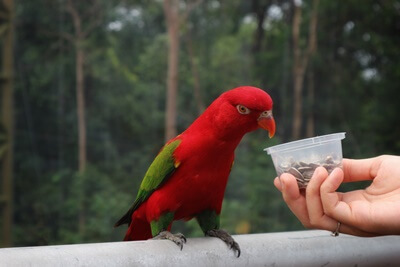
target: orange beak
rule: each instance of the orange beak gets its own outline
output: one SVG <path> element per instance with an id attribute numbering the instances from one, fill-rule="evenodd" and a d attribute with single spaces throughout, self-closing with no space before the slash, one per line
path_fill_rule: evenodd
<path id="1" fill-rule="evenodd" d="M 258 119 L 258 125 L 269 132 L 269 138 L 272 138 L 275 134 L 276 124 L 275 126 L 275 121 L 272 115 L 272 111 L 266 111 L 262 113 Z"/>

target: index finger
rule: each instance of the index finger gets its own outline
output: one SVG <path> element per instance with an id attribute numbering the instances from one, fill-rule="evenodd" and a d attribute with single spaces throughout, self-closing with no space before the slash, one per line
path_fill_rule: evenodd
<path id="1" fill-rule="evenodd" d="M 343 166 L 344 178 L 343 182 L 352 182 L 369 180 L 373 180 L 376 176 L 377 171 L 382 161 L 382 157 L 376 157 L 374 158 L 362 159 L 358 160 L 352 159 L 343 159 Z"/>

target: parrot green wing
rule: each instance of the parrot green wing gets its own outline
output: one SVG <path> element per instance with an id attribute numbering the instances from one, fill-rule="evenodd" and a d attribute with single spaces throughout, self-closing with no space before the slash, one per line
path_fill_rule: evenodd
<path id="1" fill-rule="evenodd" d="M 115 225 L 116 227 L 122 224 L 128 223 L 128 226 L 131 222 L 131 218 L 134 211 L 144 202 L 149 198 L 152 193 L 164 183 L 165 183 L 178 167 L 180 162 L 175 159 L 173 155 L 174 152 L 181 142 L 180 138 L 166 144 L 161 150 L 150 166 L 145 175 L 143 179 L 138 192 L 135 200 L 132 206 L 128 211 Z"/>

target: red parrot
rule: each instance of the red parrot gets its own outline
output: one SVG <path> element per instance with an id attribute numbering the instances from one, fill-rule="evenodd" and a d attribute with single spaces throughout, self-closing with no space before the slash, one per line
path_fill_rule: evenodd
<path id="1" fill-rule="evenodd" d="M 124 240 L 143 240 L 151 238 L 158 239 L 169 239 L 182 248 L 187 239 L 181 233 L 173 234 L 169 232 L 174 221 L 183 219 L 188 220 L 196 218 L 202 230 L 206 236 L 217 237 L 224 241 L 240 257 L 240 247 L 229 234 L 220 228 L 220 214 L 226 185 L 234 160 L 234 151 L 244 135 L 261 127 L 269 132 L 270 139 L 275 134 L 275 123 L 272 113 L 273 102 L 270 96 L 264 91 L 258 88 L 247 86 L 243 86 L 228 91 L 222 94 L 182 133 L 166 143 L 154 160 L 145 174 L 132 207 L 128 211 L 115 225 L 115 227 L 127 223 L 129 227 L 125 236 Z"/>

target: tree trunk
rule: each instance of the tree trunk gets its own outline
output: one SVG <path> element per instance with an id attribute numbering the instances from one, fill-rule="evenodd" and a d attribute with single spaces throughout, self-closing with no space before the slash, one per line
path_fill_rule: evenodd
<path id="1" fill-rule="evenodd" d="M 79 40 L 76 46 L 76 91 L 77 107 L 78 129 L 78 133 L 79 161 L 79 173 L 83 174 L 85 172 L 87 159 L 86 146 L 86 129 L 85 110 L 84 77 L 84 51 L 82 47 L 80 47 Z"/>
<path id="2" fill-rule="evenodd" d="M 167 25 L 169 45 L 168 58 L 167 84 L 166 103 L 165 131 L 165 137 L 166 141 L 176 136 L 177 134 L 177 96 L 178 82 L 179 42 L 179 0 L 164 0 L 164 11 L 166 19 Z"/>
<path id="3" fill-rule="evenodd" d="M 308 79 L 308 102 L 309 108 L 308 112 L 307 125 L 306 134 L 308 137 L 312 137 L 315 135 L 314 110 L 315 89 L 314 82 L 314 75 L 313 64 L 310 64 Z M 317 15 L 319 0 L 313 0 L 313 8 L 309 28 L 310 35 L 309 38 L 309 45 L 308 52 L 310 58 L 316 53 L 317 49 L 317 25 L 318 17 Z"/>
<path id="4" fill-rule="evenodd" d="M 302 16 L 302 10 L 301 5 L 296 4 L 297 1 L 294 1 L 294 11 L 292 28 L 293 50 L 293 102 L 293 114 L 292 135 L 292 139 L 296 140 L 300 138 L 303 121 L 303 89 L 304 79 L 308 63 L 310 58 L 315 51 L 316 47 L 316 38 L 317 16 L 317 12 L 319 0 L 314 0 L 312 13 L 310 21 L 310 30 L 307 49 L 304 53 L 302 53 L 299 42 L 300 42 L 300 28 Z"/>
<path id="5" fill-rule="evenodd" d="M 3 206 L 2 205 L 3 215 L 2 219 L 3 225 L 2 242 L 1 246 L 8 247 L 12 246 L 12 225 L 13 203 L 13 148 L 14 126 L 13 95 L 13 77 L 14 73 L 13 54 L 13 37 L 14 33 L 13 26 L 13 0 L 3 0 L 4 6 L 8 15 L 7 29 L 2 37 L 3 42 L 2 83 L 3 92 L 2 97 L 2 120 L 7 137 L 6 142 L 6 149 L 2 158 L 2 189 L 3 187 L 2 196 Z"/>
<path id="6" fill-rule="evenodd" d="M 194 98 L 196 103 L 198 114 L 198 115 L 202 114 L 205 109 L 205 106 L 202 98 L 200 80 L 198 68 L 193 49 L 193 45 L 190 28 L 187 33 L 186 40 L 187 47 L 188 51 L 188 55 L 190 60 L 192 74 L 193 78 L 193 82 Z"/>
<path id="7" fill-rule="evenodd" d="M 315 88 L 314 87 L 314 73 L 312 67 L 309 70 L 307 82 L 308 88 L 307 92 L 308 96 L 307 98 L 308 102 L 308 106 L 309 106 L 307 114 L 307 122 L 306 133 L 306 137 L 313 137 L 315 134 L 314 111 L 313 113 L 314 100 L 315 96 L 314 95 Z"/>
<path id="8" fill-rule="evenodd" d="M 81 42 L 77 40 L 76 51 L 76 90 L 77 108 L 78 130 L 78 138 L 79 160 L 78 159 L 79 174 L 81 181 L 80 186 L 81 186 L 80 190 L 79 211 L 79 233 L 83 236 L 85 232 L 85 222 L 86 220 L 84 202 L 84 175 L 86 168 L 87 157 L 86 152 L 86 131 L 85 108 L 85 103 L 84 80 L 84 51 L 81 46 Z"/>
<path id="9" fill-rule="evenodd" d="M 260 51 L 263 38 L 264 38 L 264 29 L 263 25 L 265 20 L 266 11 L 267 11 L 272 2 L 271 0 L 266 0 L 268 1 L 262 0 L 252 0 L 252 10 L 255 14 L 257 19 L 257 28 L 254 34 L 254 39 L 252 49 L 253 53 L 256 53 Z"/>
<path id="10" fill-rule="evenodd" d="M 78 203 L 79 207 L 78 230 L 82 238 L 85 233 L 85 220 L 86 222 L 84 199 L 84 187 L 85 185 L 84 180 L 87 160 L 86 145 L 86 131 L 85 100 L 84 77 L 84 66 L 85 54 L 83 44 L 87 33 L 85 33 L 82 27 L 82 18 L 72 0 L 67 0 L 67 11 L 70 13 L 74 27 L 75 35 L 71 38 L 75 47 L 75 55 L 76 71 L 75 69 L 76 87 L 77 114 L 78 128 L 78 173 L 80 181 L 79 196 Z"/>
<path id="11" fill-rule="evenodd" d="M 299 138 L 301 129 L 302 119 L 302 95 L 303 75 L 304 69 L 301 63 L 301 57 L 300 53 L 299 40 L 302 11 L 301 6 L 296 4 L 294 0 L 294 9 L 292 29 L 293 49 L 293 94 L 293 115 L 292 138 L 296 140 Z"/>

